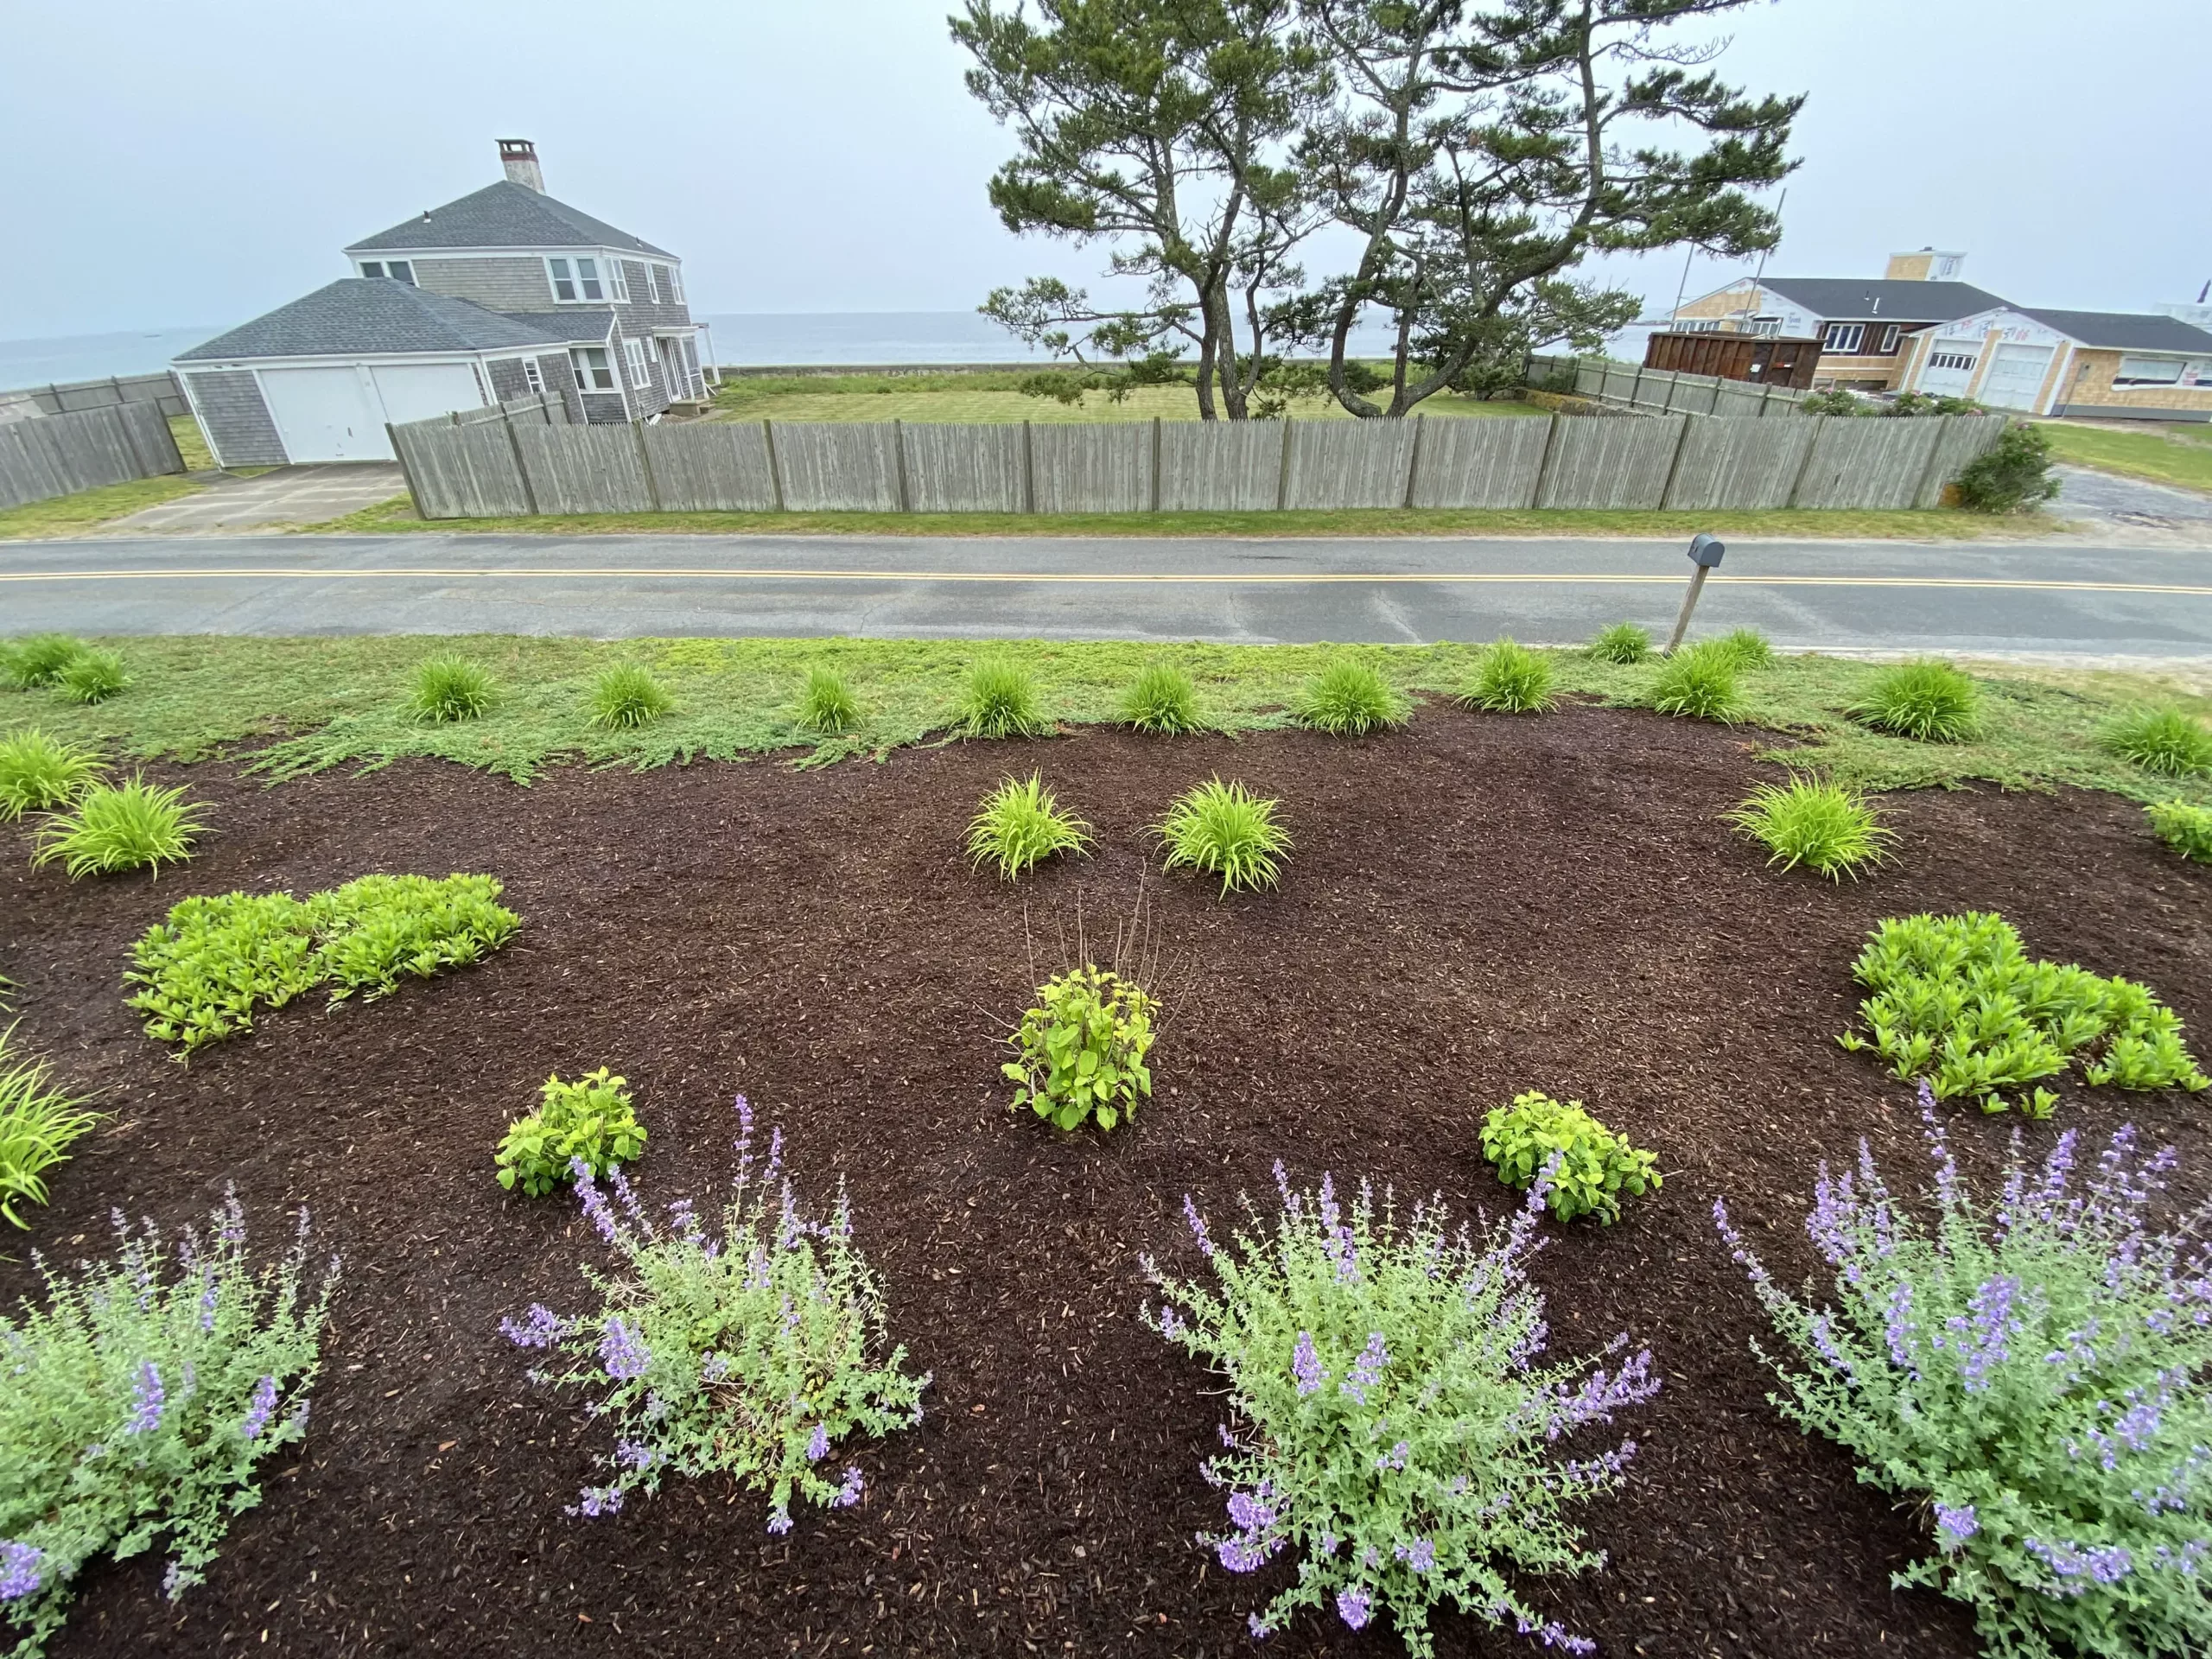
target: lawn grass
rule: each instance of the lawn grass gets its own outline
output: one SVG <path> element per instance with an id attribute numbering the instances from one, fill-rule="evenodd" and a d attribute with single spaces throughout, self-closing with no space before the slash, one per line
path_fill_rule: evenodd
<path id="1" fill-rule="evenodd" d="M 168 426 L 188 472 L 214 471 L 216 463 L 196 420 L 189 414 L 167 416 Z"/>
<path id="2" fill-rule="evenodd" d="M 168 475 L 129 481 L 0 510 L 0 541 L 73 535 L 110 520 L 200 490 L 201 484 L 184 476 Z"/>
<path id="3" fill-rule="evenodd" d="M 2212 492 L 2212 429 L 2131 431 L 2052 422 L 2040 424 L 2059 461 L 2107 472 L 2196 490 Z"/>
<path id="4" fill-rule="evenodd" d="M 1425 699 L 1414 719 L 1436 718 L 1473 674 L 1481 646 L 1165 645 L 1157 643 L 683 639 L 606 641 L 535 637 L 264 639 L 192 636 L 118 640 L 135 679 L 128 692 L 92 708 L 69 705 L 44 692 L 0 693 L 0 729 L 37 725 L 59 739 L 105 745 L 111 759 L 198 759 L 251 749 L 251 765 L 272 778 L 413 756 L 438 757 L 525 781 L 545 766 L 569 763 L 637 766 L 775 754 L 808 765 L 951 737 L 974 663 L 986 658 L 1018 665 L 1032 677 L 1043 715 L 1065 724 L 1117 722 L 1128 686 L 1148 664 L 1171 664 L 1191 676 L 1211 724 L 1232 733 L 1287 727 L 1302 684 L 1334 658 L 1370 663 L 1398 690 Z M 2098 740 L 2114 715 L 2153 696 L 2212 718 L 2212 697 L 2108 671 L 2058 683 L 2047 675 L 1979 667 L 1984 721 L 1974 741 L 1931 746 L 1866 730 L 1844 715 L 1883 665 L 1836 658 L 1796 655 L 1744 675 L 1746 746 L 1865 790 L 1992 783 L 2022 789 L 2070 785 L 2112 791 L 2143 802 L 2177 798 L 2212 806 L 2212 780 L 2157 779 L 2105 752 Z M 453 725 L 420 722 L 406 706 L 417 665 L 441 652 L 463 655 L 489 673 L 500 696 L 481 719 Z M 619 661 L 645 665 L 676 700 L 672 712 L 647 727 L 612 730 L 592 724 L 590 692 L 598 674 Z M 1660 663 L 1611 665 L 1574 649 L 1547 652 L 1560 695 L 1635 707 L 1647 702 Z M 798 705 L 810 669 L 819 664 L 844 677 L 862 711 L 853 732 L 826 739 L 802 726 Z"/>

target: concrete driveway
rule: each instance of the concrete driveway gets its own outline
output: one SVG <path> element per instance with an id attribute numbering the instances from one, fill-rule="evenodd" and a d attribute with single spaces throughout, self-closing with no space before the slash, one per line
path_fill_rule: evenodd
<path id="1" fill-rule="evenodd" d="M 395 463 L 334 463 L 282 467 L 252 479 L 215 474 L 204 490 L 102 524 L 100 534 L 187 535 L 279 530 L 294 525 L 320 523 L 378 504 L 406 490 L 401 470 Z"/>

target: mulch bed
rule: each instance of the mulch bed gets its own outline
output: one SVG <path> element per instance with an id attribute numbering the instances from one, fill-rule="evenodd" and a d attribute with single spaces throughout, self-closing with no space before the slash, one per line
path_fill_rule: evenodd
<path id="1" fill-rule="evenodd" d="M 649 1652 L 1179 1655 L 1249 1651 L 1244 1620 L 1288 1566 L 1235 1580 L 1192 1544 L 1223 1516 L 1197 1471 L 1221 1412 L 1216 1382 L 1138 1324 L 1140 1252 L 1194 1261 L 1178 1211 L 1187 1191 L 1223 1225 L 1281 1156 L 1298 1178 L 1365 1176 L 1497 1214 L 1510 1200 L 1479 1160 L 1480 1114 L 1524 1087 L 1576 1098 L 1661 1156 L 1667 1185 L 1611 1229 L 1554 1227 L 1540 1263 L 1556 1349 L 1582 1353 L 1624 1328 L 1655 1348 L 1664 1391 L 1627 1424 L 1643 1448 L 1624 1496 L 1584 1513 L 1609 1570 L 1535 1588 L 1556 1615 L 1618 1655 L 1969 1655 L 1964 1610 L 1887 1581 L 1925 1548 L 1926 1522 L 1854 1478 L 1847 1457 L 1780 1421 L 1747 1345 L 1759 1315 L 1709 1220 L 1719 1195 L 1789 1281 L 1814 1265 L 1800 1225 L 1818 1160 L 1847 1158 L 1865 1135 L 1901 1186 L 1926 1168 L 1910 1091 L 1833 1042 L 1854 1013 L 1848 963 L 1875 920 L 1920 909 L 1999 908 L 2039 953 L 2148 980 L 2212 1046 L 2212 880 L 2155 849 L 2129 804 L 2094 795 L 1892 797 L 1902 865 L 1856 887 L 1771 873 L 1717 820 L 1763 772 L 1746 734 L 1592 708 L 1519 721 L 1437 708 L 1406 734 L 1350 744 L 1298 733 L 1161 743 L 1094 729 L 1049 743 L 955 745 L 802 774 L 774 763 L 549 776 L 528 790 L 427 761 L 265 788 L 218 765 L 163 769 L 214 806 L 218 832 L 193 864 L 159 878 L 78 882 L 5 863 L 0 965 L 22 982 L 22 1034 L 118 1116 L 62 1169 L 33 1238 L 61 1257 L 105 1249 L 111 1205 L 177 1226 L 237 1185 L 271 1255 L 300 1202 L 347 1263 L 304 1456 L 271 1471 L 202 1589 L 164 1603 L 158 1557 L 91 1571 L 55 1655 Z M 858 1450 L 867 1501 L 769 1537 L 760 1495 L 684 1481 L 596 1522 L 563 1516 L 607 1445 L 573 1401 L 534 1391 L 497 1324 L 535 1299 L 574 1312 L 598 1244 L 569 1202 L 509 1198 L 493 1180 L 492 1148 L 547 1074 L 603 1065 L 629 1077 L 653 1137 L 640 1177 L 650 1200 L 714 1193 L 727 1177 L 736 1092 L 786 1129 L 802 1192 L 820 1203 L 845 1179 L 899 1340 L 934 1379 L 922 1428 Z M 488 964 L 327 1015 L 312 997 L 180 1066 L 139 1032 L 118 989 L 130 943 L 187 893 L 328 887 L 364 872 L 496 874 L 524 930 Z M 1007 1112 L 995 1042 L 1032 985 L 1024 929 L 1046 943 L 1081 902 L 1094 937 L 1135 898 L 1151 821 L 1175 791 L 1217 771 L 1281 798 L 1298 849 L 1281 893 L 1219 903 L 1188 880 L 1154 879 L 1160 929 L 1195 987 L 1154 1052 L 1160 1093 L 1130 1132 L 1065 1136 Z M 965 868 L 959 832 L 986 787 L 1035 765 L 1100 834 L 1100 852 L 1013 889 Z M 2205 1173 L 2205 1100 L 2073 1089 L 2030 1144 L 2134 1118 L 2183 1146 L 2184 1197 Z M 1270 1650 L 1389 1655 L 1396 1638 L 1306 1618 Z M 1447 1614 L 1435 1626 L 1446 1655 L 1529 1652 L 1520 1639 Z M 1965 1112 L 1955 1137 L 1985 1173 L 2014 1122 Z M 32 1287 L 22 1260 L 0 1265 L 0 1296 Z"/>

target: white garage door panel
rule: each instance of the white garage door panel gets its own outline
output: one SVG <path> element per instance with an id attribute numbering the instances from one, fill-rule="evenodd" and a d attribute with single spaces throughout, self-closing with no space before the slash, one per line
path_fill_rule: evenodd
<path id="1" fill-rule="evenodd" d="M 1932 341 L 1928 361 L 1918 378 L 1918 390 L 1933 396 L 1964 397 L 1969 389 L 1983 343 L 1980 338 L 1948 340 L 1939 338 Z"/>
<path id="2" fill-rule="evenodd" d="M 384 407 L 385 419 L 398 424 L 483 405 L 484 400 L 474 368 L 466 364 L 378 365 L 371 370 Z"/>
<path id="3" fill-rule="evenodd" d="M 269 369 L 259 372 L 264 395 L 290 461 L 296 464 L 336 461 L 390 460 L 394 457 L 384 429 L 384 418 L 357 367 L 350 366 Z"/>
<path id="4" fill-rule="evenodd" d="M 2033 410 L 2055 348 L 2048 346 L 2007 345 L 1998 346 L 1981 388 L 1980 401 L 1997 408 Z"/>

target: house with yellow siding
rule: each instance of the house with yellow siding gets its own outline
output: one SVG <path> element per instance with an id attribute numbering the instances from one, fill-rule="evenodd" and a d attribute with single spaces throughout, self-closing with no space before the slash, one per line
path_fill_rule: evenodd
<path id="1" fill-rule="evenodd" d="M 2088 312 L 1999 305 L 1925 331 L 1914 342 L 1901 384 L 1906 389 L 1938 396 L 1954 396 L 2031 415 L 2092 419 L 2198 422 L 2212 420 L 2212 333 L 2171 315 Z"/>

